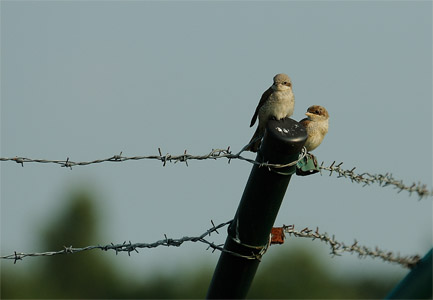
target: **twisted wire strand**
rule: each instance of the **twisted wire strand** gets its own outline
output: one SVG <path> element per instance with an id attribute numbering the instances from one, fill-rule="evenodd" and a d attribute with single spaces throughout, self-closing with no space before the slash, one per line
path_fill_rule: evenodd
<path id="1" fill-rule="evenodd" d="M 118 244 L 111 243 L 104 246 L 99 245 L 95 246 L 88 246 L 80 248 L 75 248 L 71 246 L 68 247 L 64 246 L 62 250 L 34 253 L 27 253 L 15 252 L 12 254 L 0 256 L 0 259 L 7 259 L 14 260 L 14 263 L 26 257 L 30 257 L 53 256 L 65 254 L 70 254 L 97 249 L 105 251 L 112 250 L 116 251 L 116 255 L 120 252 L 127 252 L 129 256 L 131 252 L 138 252 L 137 249 L 150 248 L 155 248 L 161 246 L 172 246 L 179 247 L 186 242 L 197 242 L 207 244 L 209 248 L 222 251 L 223 250 L 222 245 L 217 245 L 205 239 L 206 236 L 210 236 L 213 232 L 219 233 L 217 230 L 229 224 L 232 221 L 227 221 L 216 226 L 211 220 L 212 227 L 200 235 L 198 236 L 187 236 L 176 239 L 168 238 L 164 233 L 164 239 L 151 243 L 131 243 L 131 241 Z"/>
<path id="2" fill-rule="evenodd" d="M 58 164 L 62 167 L 71 168 L 77 166 L 83 166 L 108 162 L 122 162 L 131 160 L 135 161 L 142 160 L 157 160 L 162 162 L 164 167 L 169 161 L 170 163 L 185 162 L 188 166 L 188 161 L 195 160 L 209 160 L 207 159 L 215 160 L 225 158 L 229 160 L 236 159 L 242 160 L 261 167 L 276 168 L 283 168 L 293 166 L 306 155 L 306 148 L 302 149 L 300 156 L 297 160 L 287 164 L 275 164 L 263 162 L 258 162 L 252 159 L 241 156 L 241 153 L 245 151 L 247 144 L 242 150 L 235 154 L 230 151 L 230 146 L 226 149 L 212 149 L 208 154 L 200 155 L 196 155 L 188 154 L 186 149 L 182 155 L 174 155 L 168 154 L 162 155 L 161 149 L 158 148 L 159 155 L 130 156 L 130 157 L 122 156 L 122 151 L 120 153 L 104 159 L 98 159 L 90 161 L 75 162 L 70 160 L 68 156 L 66 160 L 35 159 L 23 157 L 0 157 L 0 161 L 13 161 L 24 166 L 24 163 Z"/>
<path id="3" fill-rule="evenodd" d="M 415 266 L 421 259 L 420 255 L 402 256 L 399 253 L 395 254 L 391 251 L 386 251 L 382 250 L 376 246 L 374 249 L 364 246 L 358 245 L 358 241 L 355 239 L 354 243 L 350 245 L 337 241 L 334 235 L 330 236 L 326 233 L 321 234 L 316 226 L 316 230 L 312 230 L 307 227 L 299 231 L 295 229 L 295 225 L 283 225 L 283 229 L 285 233 L 289 234 L 289 236 L 308 238 L 315 240 L 319 240 L 329 245 L 331 249 L 330 254 L 338 256 L 345 252 L 358 254 L 358 258 L 368 257 L 379 258 L 387 262 L 399 264 L 404 267 L 411 268 Z"/>
<path id="4" fill-rule="evenodd" d="M 324 161 L 319 168 L 322 175 L 322 170 L 328 171 L 330 172 L 329 176 L 331 176 L 334 172 L 338 174 L 337 178 L 347 178 L 356 183 L 362 183 L 366 186 L 374 183 L 378 183 L 380 187 L 392 186 L 396 189 L 398 189 L 398 193 L 404 190 L 409 192 L 410 196 L 414 193 L 418 194 L 419 198 L 420 199 L 433 196 L 433 190 L 428 190 L 427 185 L 419 182 L 408 185 L 404 184 L 402 180 L 395 179 L 391 173 L 381 174 L 373 174 L 366 172 L 360 174 L 356 174 L 355 172 L 356 167 L 349 170 L 341 168 L 343 161 L 337 165 L 335 161 L 329 166 L 324 166 Z"/>

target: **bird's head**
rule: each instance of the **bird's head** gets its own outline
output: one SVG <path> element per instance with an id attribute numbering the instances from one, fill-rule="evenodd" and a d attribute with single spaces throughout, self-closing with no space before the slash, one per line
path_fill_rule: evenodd
<path id="1" fill-rule="evenodd" d="M 277 91 L 283 91 L 288 90 L 292 88 L 292 84 L 291 80 L 289 76 L 285 74 L 278 74 L 274 76 L 273 81 L 273 89 Z"/>
<path id="2" fill-rule="evenodd" d="M 310 106 L 305 114 L 306 115 L 312 120 L 315 121 L 325 120 L 329 119 L 329 115 L 327 111 L 324 107 L 317 105 L 312 105 L 314 106 Z"/>

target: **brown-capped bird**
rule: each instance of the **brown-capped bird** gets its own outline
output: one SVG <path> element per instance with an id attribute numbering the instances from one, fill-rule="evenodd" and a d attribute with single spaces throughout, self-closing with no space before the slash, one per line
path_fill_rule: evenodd
<path id="1" fill-rule="evenodd" d="M 295 101 L 294 100 L 294 95 L 292 91 L 292 82 L 288 75 L 284 74 L 277 74 L 273 79 L 273 85 L 263 93 L 255 112 L 251 121 L 250 128 L 254 125 L 258 116 L 259 124 L 250 142 L 252 144 L 245 149 L 256 153 L 260 146 L 262 136 L 263 138 L 268 119 L 274 119 L 278 120 L 289 117 L 293 114 Z M 252 141 L 256 139 L 257 139 L 253 144 Z"/>
<path id="2" fill-rule="evenodd" d="M 309 152 L 317 148 L 322 142 L 324 138 L 328 131 L 328 125 L 329 115 L 327 111 L 324 107 L 318 105 L 314 105 L 309 107 L 306 113 L 307 117 L 299 122 L 306 128 L 308 136 L 306 141 L 305 146 L 308 152 Z"/>

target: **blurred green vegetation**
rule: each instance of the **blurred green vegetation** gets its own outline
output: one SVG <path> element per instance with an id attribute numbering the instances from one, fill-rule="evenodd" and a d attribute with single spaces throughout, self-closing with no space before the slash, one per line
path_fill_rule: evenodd
<path id="1" fill-rule="evenodd" d="M 151 279 L 144 282 L 135 282 L 121 276 L 119 271 L 100 251 L 90 251 L 71 255 L 36 258 L 37 263 L 28 263 L 29 258 L 16 264 L 28 264 L 24 272 L 18 272 L 12 261 L 3 261 L 1 268 L 1 298 L 54 298 L 58 299 L 99 298 L 204 298 L 213 272 L 210 266 L 198 266 L 195 271 L 178 270 L 170 274 L 162 274 L 156 271 Z M 259 269 L 249 294 L 249 298 L 366 298 L 383 298 L 401 278 L 390 276 L 378 278 L 372 275 L 368 278 L 337 280 L 326 266 L 323 266 L 315 254 L 303 248 L 288 250 L 288 254 L 277 258 L 272 258 L 266 265 Z M 66 208 L 47 224 L 46 229 L 41 236 L 43 250 L 56 250 L 69 245 L 80 247 L 90 245 L 99 240 L 97 206 L 92 193 L 81 191 L 68 196 Z"/>

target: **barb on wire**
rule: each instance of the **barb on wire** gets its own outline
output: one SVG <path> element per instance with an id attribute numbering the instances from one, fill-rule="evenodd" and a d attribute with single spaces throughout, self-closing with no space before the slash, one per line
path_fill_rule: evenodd
<path id="1" fill-rule="evenodd" d="M 330 172 L 329 176 L 331 176 L 333 172 L 337 173 L 339 177 L 349 178 L 352 182 L 361 183 L 365 186 L 374 183 L 378 183 L 380 187 L 385 187 L 390 185 L 395 187 L 400 192 L 404 190 L 408 191 L 410 195 L 413 193 L 417 193 L 420 199 L 426 197 L 433 197 L 433 190 L 428 190 L 426 185 L 419 182 L 411 185 L 405 185 L 402 180 L 398 180 L 393 177 L 391 173 L 381 174 L 371 174 L 367 172 L 361 174 L 357 174 L 353 171 L 357 168 L 355 167 L 350 170 L 346 170 L 341 167 L 343 163 L 336 164 L 335 160 L 330 166 L 326 167 L 323 162 L 319 167 L 320 171 L 325 170 Z"/>
<path id="2" fill-rule="evenodd" d="M 337 241 L 334 235 L 331 237 L 326 233 L 323 234 L 319 232 L 319 228 L 317 226 L 316 230 L 312 230 L 307 227 L 299 231 L 295 229 L 295 225 L 283 225 L 282 230 L 290 236 L 308 238 L 313 240 L 317 239 L 329 245 L 331 249 L 331 254 L 339 256 L 344 252 L 355 253 L 361 258 L 366 257 L 379 258 L 387 262 L 396 263 L 408 268 L 412 268 L 419 262 L 421 258 L 419 255 L 407 256 L 400 256 L 400 254 L 395 254 L 391 251 L 385 251 L 378 248 L 372 249 L 368 247 L 358 245 L 358 241 L 356 239 L 352 245 L 346 245 L 345 243 Z"/>
<path id="3" fill-rule="evenodd" d="M 260 259 L 260 256 L 253 253 L 249 256 L 244 255 L 224 249 L 222 245 L 218 245 L 205 239 L 206 236 L 210 236 L 214 232 L 218 233 L 218 229 L 230 224 L 232 220 L 216 225 L 211 221 L 212 227 L 200 235 L 193 237 L 186 236 L 178 239 L 174 239 L 168 238 L 164 233 L 164 239 L 151 243 L 131 243 L 131 241 L 115 244 L 111 243 L 104 246 L 90 246 L 79 248 L 68 247 L 64 246 L 63 249 L 57 251 L 34 253 L 23 253 L 14 251 L 14 253 L 8 255 L 0 256 L 0 259 L 14 260 L 14 263 L 27 257 L 56 256 L 54 255 L 71 254 L 96 249 L 105 251 L 112 250 L 116 252 L 116 256 L 120 252 L 127 252 L 129 256 L 132 251 L 138 253 L 138 249 L 147 248 L 155 248 L 161 246 L 172 246 L 179 247 L 186 242 L 199 242 L 208 245 L 207 250 L 212 248 L 212 252 L 217 250 L 246 259 Z M 411 256 L 401 256 L 390 251 L 383 251 L 377 247 L 373 250 L 365 246 L 360 246 L 356 240 L 352 245 L 347 245 L 336 240 L 334 236 L 330 237 L 327 233 L 321 234 L 318 228 L 314 231 L 307 227 L 299 231 L 295 229 L 294 224 L 273 229 L 281 229 L 290 236 L 297 237 L 309 238 L 313 240 L 317 239 L 328 244 L 331 248 L 331 254 L 340 256 L 343 252 L 356 253 L 360 257 L 367 257 L 380 258 L 384 261 L 395 263 L 407 268 L 413 268 L 421 258 L 417 255 Z M 277 242 L 279 245 L 283 242 Z"/>

